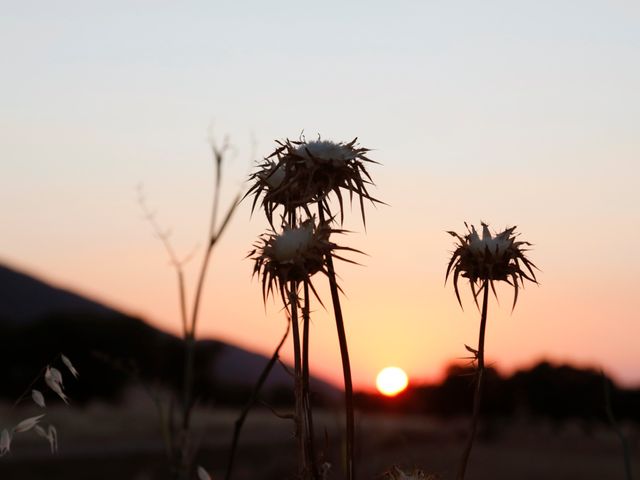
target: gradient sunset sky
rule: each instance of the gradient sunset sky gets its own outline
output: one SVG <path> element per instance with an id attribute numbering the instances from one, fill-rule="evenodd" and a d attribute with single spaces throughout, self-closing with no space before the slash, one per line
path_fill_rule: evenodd
<path id="1" fill-rule="evenodd" d="M 517 224 L 522 239 L 535 243 L 529 257 L 540 267 L 539 286 L 528 284 L 511 314 L 512 291 L 500 289 L 500 303 L 491 302 L 486 347 L 489 362 L 505 373 L 543 358 L 603 368 L 625 384 L 640 384 L 640 248 L 640 5 L 636 1 L 577 1 L 230 2 L 108 1 L 4 2 L 0 19 L 0 48 L 3 66 L 0 78 L 0 154 L 2 168 L 0 260 L 144 318 L 155 325 L 176 334 L 180 329 L 175 277 L 160 243 L 155 239 L 136 202 L 136 185 L 141 183 L 160 223 L 172 230 L 171 242 L 180 253 L 197 252 L 186 268 L 190 298 L 206 240 L 212 189 L 212 165 L 207 136 L 230 135 L 236 151 L 228 160 L 223 198 L 228 202 L 243 185 L 252 162 L 272 152 L 275 140 L 300 136 L 347 141 L 357 137 L 380 165 L 369 169 L 377 185 L 371 192 L 389 205 L 368 209 L 366 234 L 356 208 L 344 226 L 355 231 L 338 242 L 367 252 L 362 268 L 338 263 L 356 388 L 371 388 L 378 370 L 391 364 L 406 369 L 413 382 L 438 380 L 448 362 L 467 355 L 463 344 L 476 346 L 479 315 L 464 285 L 462 311 L 443 275 L 454 243 L 446 230 L 464 231 L 464 222 L 488 222 L 495 230 Z M 267 222 L 243 203 L 213 257 L 198 331 L 270 355 L 284 329 L 285 321 L 277 301 L 263 306 L 259 281 L 251 279 L 252 263 L 244 258 Z M 340 385 L 341 371 L 337 338 L 330 314 L 317 305 L 313 320 L 311 367 L 315 373 Z"/>

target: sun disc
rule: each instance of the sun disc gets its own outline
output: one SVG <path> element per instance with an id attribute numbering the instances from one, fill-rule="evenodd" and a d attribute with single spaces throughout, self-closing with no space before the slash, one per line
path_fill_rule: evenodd
<path id="1" fill-rule="evenodd" d="M 377 374 L 376 381 L 376 386 L 379 392 L 386 396 L 395 396 L 404 390 L 408 385 L 408 376 L 401 368 L 395 367 L 386 367 Z"/>

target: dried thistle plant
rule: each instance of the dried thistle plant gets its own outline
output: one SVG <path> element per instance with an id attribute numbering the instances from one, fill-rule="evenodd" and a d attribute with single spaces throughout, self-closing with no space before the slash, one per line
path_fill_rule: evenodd
<path id="1" fill-rule="evenodd" d="M 326 258 L 335 258 L 352 263 L 356 263 L 335 253 L 342 250 L 346 251 L 359 252 L 352 248 L 340 246 L 330 240 L 332 234 L 346 233 L 340 229 L 333 229 L 328 221 L 318 222 L 313 217 L 300 222 L 297 226 L 284 222 L 280 232 L 273 230 L 260 236 L 249 255 L 254 261 L 254 275 L 261 278 L 263 297 L 265 303 L 268 296 L 278 292 L 290 318 L 294 349 L 294 390 L 296 402 L 296 410 L 293 417 L 296 428 L 296 437 L 298 441 L 299 477 L 317 479 L 322 477 L 321 468 L 316 463 L 313 436 L 313 422 L 310 399 L 308 351 L 309 347 L 310 291 L 322 303 L 312 282 L 312 277 L 319 272 L 329 276 Z M 301 339 L 298 323 L 298 309 L 302 307 L 303 331 Z M 299 291 L 299 285 L 303 286 L 303 296 Z"/>
<path id="2" fill-rule="evenodd" d="M 511 285 L 514 290 L 513 310 L 517 302 L 519 288 L 523 286 L 525 279 L 537 284 L 536 276 L 533 269 L 537 268 L 525 255 L 531 243 L 516 240 L 515 227 L 511 227 L 492 235 L 487 224 L 481 222 L 482 238 L 478 233 L 475 227 L 465 224 L 467 232 L 464 236 L 452 231 L 448 232 L 459 241 L 447 267 L 445 281 L 453 274 L 452 280 L 457 300 L 462 308 L 458 285 L 460 277 L 468 279 L 475 303 L 478 305 L 477 297 L 482 291 L 483 297 L 478 347 L 477 349 L 466 346 L 467 350 L 472 352 L 477 362 L 477 374 L 470 431 L 461 460 L 457 476 L 457 480 L 463 480 L 475 436 L 478 422 L 484 375 L 484 353 L 485 335 L 490 286 L 497 298 L 494 282 L 503 281 Z"/>
<path id="3" fill-rule="evenodd" d="M 374 203 L 381 203 L 369 194 L 368 189 L 373 183 L 366 167 L 367 163 L 376 163 L 367 157 L 369 149 L 358 146 L 356 139 L 346 143 L 323 140 L 308 141 L 303 137 L 297 141 L 278 141 L 275 151 L 259 164 L 249 180 L 251 184 L 245 197 L 253 196 L 252 213 L 260 203 L 272 230 L 261 236 L 250 255 L 255 260 L 254 273 L 262 276 L 263 300 L 277 289 L 290 315 L 293 333 L 296 386 L 296 404 L 303 404 L 303 411 L 297 411 L 295 418 L 304 417 L 306 430 L 298 436 L 303 440 L 299 445 L 299 476 L 319 479 L 323 475 L 309 450 L 313 450 L 312 418 L 308 390 L 309 369 L 308 364 L 310 289 L 322 304 L 309 278 L 314 274 L 321 271 L 328 277 L 341 354 L 345 390 L 346 436 L 346 468 L 348 480 L 354 479 L 355 430 L 351 371 L 347 341 L 339 295 L 340 290 L 333 263 L 334 258 L 349 261 L 337 254 L 338 250 L 356 250 L 339 246 L 329 241 L 329 234 L 345 232 L 329 227 L 338 217 L 342 225 L 344 218 L 344 199 L 346 195 L 352 203 L 355 196 L 365 225 L 364 200 Z M 304 285 L 303 334 L 301 345 L 297 322 L 300 297 L 298 290 L 300 282 Z M 281 233 L 275 233 L 274 220 L 279 212 L 282 219 Z M 333 213 L 331 199 L 337 200 L 338 210 Z M 315 207 L 318 222 L 313 221 Z"/>

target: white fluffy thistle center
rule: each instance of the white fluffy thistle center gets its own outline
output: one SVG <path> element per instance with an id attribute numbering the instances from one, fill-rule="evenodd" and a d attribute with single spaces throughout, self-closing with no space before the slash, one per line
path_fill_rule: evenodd
<path id="1" fill-rule="evenodd" d="M 512 243 L 512 239 L 507 235 L 499 234 L 493 237 L 487 225 L 483 223 L 482 226 L 482 239 L 478 234 L 474 226 L 471 227 L 471 231 L 468 236 L 468 249 L 477 255 L 481 255 L 488 251 L 498 257 L 505 253 Z"/>
<path id="2" fill-rule="evenodd" d="M 301 144 L 295 148 L 295 154 L 300 157 L 307 159 L 314 159 L 338 165 L 356 158 L 357 154 L 352 148 L 342 144 L 324 140 L 319 140 Z"/>
<path id="3" fill-rule="evenodd" d="M 296 228 L 287 228 L 279 235 L 274 239 L 273 246 L 273 256 L 277 261 L 282 262 L 292 261 L 302 252 L 309 248 L 313 240 L 313 225 L 309 223 Z"/>

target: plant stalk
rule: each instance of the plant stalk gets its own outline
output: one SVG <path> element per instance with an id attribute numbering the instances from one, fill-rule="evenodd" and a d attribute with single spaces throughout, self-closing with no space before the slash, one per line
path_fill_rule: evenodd
<path id="1" fill-rule="evenodd" d="M 184 388 L 182 428 L 188 430 L 189 426 L 191 405 L 192 401 L 191 399 L 193 386 L 193 374 L 195 355 L 195 330 L 203 287 L 210 258 L 213 248 L 214 242 L 210 241 L 204 257 L 199 276 L 196 291 L 191 321 L 186 333 L 185 341 L 186 343 L 186 356 L 184 378 L 185 376 Z"/>
<path id="2" fill-rule="evenodd" d="M 310 388 L 309 349 L 310 325 L 310 309 L 309 280 L 304 280 L 304 302 L 302 315 L 303 319 L 302 359 L 302 389 L 304 405 L 303 405 L 305 416 L 305 435 L 307 458 L 307 463 L 311 476 L 314 480 L 319 478 L 319 473 L 317 469 L 315 453 L 313 418 L 310 394 Z"/>
<path id="3" fill-rule="evenodd" d="M 302 376 L 301 347 L 300 342 L 300 335 L 297 311 L 298 298 L 297 291 L 297 283 L 293 280 L 290 285 L 289 302 L 291 316 L 292 334 L 294 345 L 294 379 L 295 413 L 294 417 L 295 427 L 295 435 L 297 446 L 299 477 L 304 479 L 304 473 L 307 469 L 306 461 L 307 457 L 305 446 L 305 432 L 303 431 L 304 409 L 304 398 Z"/>
<path id="4" fill-rule="evenodd" d="M 339 296 L 339 291 L 332 257 L 330 254 L 325 256 L 334 313 L 338 336 L 342 362 L 345 393 L 346 437 L 346 476 L 347 480 L 354 480 L 355 476 L 354 462 L 355 452 L 355 429 L 352 380 L 350 362 L 346 334 L 341 306 Z M 324 212 L 322 201 L 318 201 L 319 222 L 324 222 Z"/>
<path id="5" fill-rule="evenodd" d="M 484 283 L 483 301 L 477 355 L 477 380 L 473 404 L 473 410 L 471 424 L 469 434 L 461 460 L 457 477 L 458 480 L 464 480 L 467 465 L 475 437 L 478 423 L 483 386 L 485 369 L 484 364 L 484 351 L 485 335 L 489 295 L 489 280 L 485 280 Z"/>
<path id="6" fill-rule="evenodd" d="M 180 468 L 179 477 L 186 480 L 189 476 L 190 462 L 188 449 L 189 439 L 190 422 L 193 404 L 193 392 L 195 357 L 195 332 L 206 274 L 210 262 L 210 258 L 217 241 L 224 230 L 237 205 L 237 200 L 231 205 L 223 222 L 216 232 L 216 227 L 219 204 L 220 188 L 222 176 L 222 164 L 224 153 L 228 147 L 226 141 L 221 150 L 213 145 L 212 147 L 215 162 L 214 190 L 211 219 L 207 246 L 201 267 L 196 288 L 190 325 L 185 327 L 185 356 L 183 394 L 183 404 L 181 428 L 179 443 L 180 447 Z M 184 314 L 187 308 L 182 308 Z"/>

